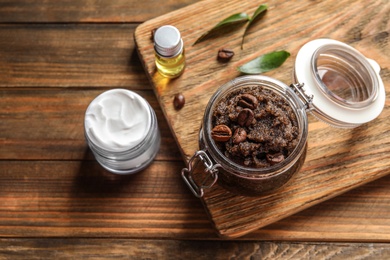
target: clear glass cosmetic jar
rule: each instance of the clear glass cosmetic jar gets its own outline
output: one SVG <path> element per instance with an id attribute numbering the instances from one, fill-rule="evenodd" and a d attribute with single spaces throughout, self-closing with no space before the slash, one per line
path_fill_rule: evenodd
<path id="1" fill-rule="evenodd" d="M 212 96 L 206 107 L 199 135 L 199 149 L 190 159 L 187 168 L 182 169 L 182 177 L 196 197 L 203 197 L 205 189 L 212 187 L 216 182 L 226 189 L 239 195 L 256 196 L 271 193 L 283 186 L 299 171 L 304 162 L 307 151 L 308 125 L 307 111 L 312 113 L 316 117 L 334 127 L 347 128 L 352 128 L 368 122 L 376 118 L 383 109 L 385 101 L 385 92 L 383 83 L 379 75 L 380 66 L 374 61 L 366 58 L 356 50 L 345 44 L 331 39 L 318 39 L 305 44 L 298 53 L 295 62 L 293 77 L 293 83 L 289 86 L 273 78 L 258 75 L 238 77 L 221 86 Z M 266 168 L 252 168 L 239 165 L 225 156 L 218 148 L 211 136 L 212 124 L 212 114 L 219 100 L 233 91 L 248 86 L 258 86 L 270 90 L 284 98 L 293 110 L 297 118 L 299 135 L 297 145 L 291 154 L 281 162 Z M 203 173 L 200 174 L 199 168 L 203 168 Z"/>
<path id="2" fill-rule="evenodd" d="M 112 89 L 101 94 L 94 99 L 89 105 L 86 111 L 84 123 L 84 127 L 86 140 L 96 159 L 102 167 L 111 172 L 117 174 L 130 174 L 138 172 L 147 167 L 154 159 L 160 147 L 160 133 L 156 116 L 154 111 L 147 101 L 142 97 L 136 93 L 125 89 Z"/>

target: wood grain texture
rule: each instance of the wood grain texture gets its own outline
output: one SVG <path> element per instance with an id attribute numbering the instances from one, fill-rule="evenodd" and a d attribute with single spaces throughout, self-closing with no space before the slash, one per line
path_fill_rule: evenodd
<path id="1" fill-rule="evenodd" d="M 196 0 L 168 0 L 161 4 L 161 2 L 153 0 L 137 1 L 133 1 L 119 0 L 115 1 L 105 0 L 87 0 L 73 1 L 69 0 L 51 1 L 16 0 L 14 1 L 0 1 L 0 23 L 73 23 L 77 22 L 90 23 L 133 23 L 142 22 L 161 15 L 173 10 L 181 8 L 198 1 Z"/>
<path id="2" fill-rule="evenodd" d="M 58 161 L 24 161 L 0 161 L 1 174 L 0 179 L 0 196 L 1 200 L 0 209 L 0 232 L 2 237 L 121 237 L 135 238 L 172 237 L 178 238 L 191 236 L 195 238 L 206 235 L 214 235 L 210 224 L 199 201 L 189 194 L 176 173 L 183 167 L 183 162 L 155 162 L 145 171 L 135 175 L 127 176 L 114 175 L 102 169 L 96 162 Z"/>
<path id="3" fill-rule="evenodd" d="M 69 238 L 87 237 L 92 238 L 106 238 L 151 239 L 156 238 L 216 240 L 218 238 L 199 200 L 193 196 L 177 174 L 183 166 L 183 162 L 156 161 L 146 170 L 134 176 L 117 176 L 104 171 L 95 161 L 0 161 L 1 174 L 0 179 L 0 237 Z M 388 191 L 390 175 L 315 206 L 244 236 L 240 240 L 255 241 L 311 241 L 390 242 L 390 219 L 389 212 L 390 198 Z"/>
<path id="4" fill-rule="evenodd" d="M 105 24 L 101 25 L 91 24 L 35 24 L 13 25 L 0 25 L 0 54 L 2 58 L 0 64 L 0 87 L 93 87 L 103 87 L 107 88 L 118 87 L 130 87 L 134 89 L 151 89 L 145 76 L 134 48 L 134 41 L 132 37 L 136 25 L 130 24 Z"/>
<path id="5" fill-rule="evenodd" d="M 198 148 L 198 133 L 204 109 L 210 97 L 220 85 L 239 75 L 235 68 L 261 54 L 280 49 L 291 51 L 292 57 L 279 69 L 266 74 L 287 83 L 291 81 L 294 58 L 302 45 L 310 40 L 322 37 L 328 37 L 348 43 L 379 63 L 382 69 L 381 74 L 388 94 L 390 81 L 389 44 L 390 23 L 389 25 L 390 2 L 386 1 L 357 1 L 315 2 L 309 1 L 291 2 L 273 1 L 269 3 L 269 10 L 261 22 L 251 28 L 246 38 L 244 49 L 240 50 L 242 30 L 226 32 L 222 36 L 191 46 L 198 36 L 225 17 L 239 10 L 253 12 L 259 3 L 251 1 L 228 1 L 223 4 L 218 0 L 208 0 L 146 22 L 136 29 L 135 37 L 140 55 L 166 117 L 183 155 L 187 160 Z M 281 190 L 271 195 L 258 198 L 243 197 L 234 195 L 217 186 L 213 188 L 204 196 L 203 201 L 220 236 L 229 238 L 238 237 L 349 190 L 384 176 L 390 172 L 390 145 L 389 103 L 387 100 L 383 113 L 374 121 L 350 131 L 331 128 L 310 118 L 309 133 L 309 147 L 306 163 L 296 178 Z M 160 77 L 155 70 L 152 44 L 149 37 L 151 29 L 167 23 L 175 25 L 181 31 L 186 47 L 187 61 L 188 65 L 184 74 L 178 79 L 170 81 Z M 221 46 L 228 46 L 236 51 L 234 59 L 229 64 L 220 64 L 215 59 L 217 51 Z M 179 111 L 175 111 L 172 105 L 172 96 L 181 91 L 187 99 L 186 107 Z M 203 5 L 210 7 L 200 15 Z"/>
<path id="6" fill-rule="evenodd" d="M 14 239 L 10 240 L 0 239 L 0 257 L 7 259 L 27 259 L 31 260 L 38 259 L 113 259 L 197 259 L 202 260 L 217 259 L 251 259 L 253 260 L 282 259 L 286 260 L 291 259 L 345 259 L 345 255 L 350 259 L 388 259 L 390 256 L 390 246 L 387 244 L 364 244 L 358 243 L 354 244 L 336 243 L 294 243 L 272 242 L 262 242 L 192 241 L 158 240 L 98 239 L 51 239 L 50 241 L 43 239 Z"/>

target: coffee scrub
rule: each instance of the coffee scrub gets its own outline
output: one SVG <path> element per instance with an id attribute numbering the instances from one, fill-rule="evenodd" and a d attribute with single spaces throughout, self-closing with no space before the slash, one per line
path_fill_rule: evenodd
<path id="1" fill-rule="evenodd" d="M 290 179 L 303 163 L 306 154 L 307 120 L 305 108 L 296 96 L 293 91 L 282 83 L 271 78 L 262 76 L 244 76 L 233 80 L 224 85 L 213 95 L 206 108 L 200 135 L 200 147 L 205 153 L 201 152 L 194 157 L 190 163 L 190 168 L 195 160 L 210 161 L 213 165 L 210 169 L 212 178 L 225 188 L 235 193 L 252 196 L 266 193 L 280 187 Z M 192 184 L 196 182 L 191 178 L 190 183 L 193 191 L 202 191 Z M 184 174 L 192 169 L 184 169 Z"/>
<path id="2" fill-rule="evenodd" d="M 243 166 L 256 168 L 269 167 L 281 162 L 291 154 L 297 144 L 299 135 L 297 118 L 293 110 L 287 101 L 281 96 L 272 91 L 256 85 L 254 85 L 233 91 L 221 99 L 212 113 L 212 125 L 211 136 L 219 150 L 228 158 L 237 163 Z"/>

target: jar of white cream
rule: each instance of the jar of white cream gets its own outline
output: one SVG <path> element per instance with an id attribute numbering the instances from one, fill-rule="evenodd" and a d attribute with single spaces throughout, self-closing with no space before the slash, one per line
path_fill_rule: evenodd
<path id="1" fill-rule="evenodd" d="M 161 139 L 156 116 L 154 111 L 147 101 L 135 92 L 123 89 L 112 89 L 101 94 L 94 99 L 87 108 L 85 116 L 84 125 L 86 140 L 96 159 L 104 168 L 113 173 L 120 174 L 129 174 L 141 171 L 149 165 L 155 157 L 159 149 Z"/>

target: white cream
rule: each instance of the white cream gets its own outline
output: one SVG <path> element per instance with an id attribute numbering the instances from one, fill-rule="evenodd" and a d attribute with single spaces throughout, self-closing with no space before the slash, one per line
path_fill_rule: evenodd
<path id="1" fill-rule="evenodd" d="M 108 151 L 118 152 L 128 150 L 139 144 L 145 137 L 151 125 L 151 118 L 149 105 L 141 96 L 131 91 L 123 89 L 113 89 L 103 93 L 94 99 L 89 106 L 85 115 L 85 131 L 91 141 L 97 146 Z"/>

